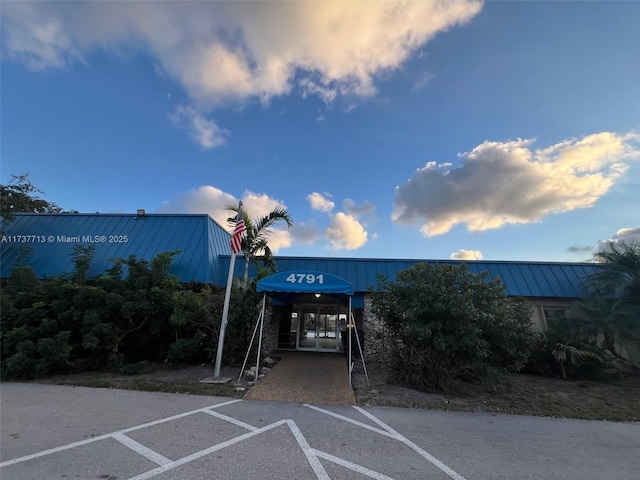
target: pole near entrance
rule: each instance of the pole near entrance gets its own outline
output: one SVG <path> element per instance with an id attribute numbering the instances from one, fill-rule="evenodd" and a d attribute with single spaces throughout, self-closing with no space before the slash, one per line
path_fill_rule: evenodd
<path id="1" fill-rule="evenodd" d="M 228 321 L 228 315 L 235 263 L 237 253 L 242 252 L 242 241 L 246 231 L 246 227 L 242 207 L 242 202 L 239 203 L 235 226 L 231 239 L 230 245 L 232 252 L 230 261 L 229 270 L 224 303 L 223 312 L 216 356 L 216 362 L 214 372 L 214 380 L 220 380 L 220 374 L 224 341 L 226 328 Z"/>
<path id="2" fill-rule="evenodd" d="M 214 373 L 214 380 L 220 380 L 220 374 L 224 340 L 226 328 L 228 321 L 228 313 L 230 301 L 230 297 L 235 263 L 236 253 L 232 253 L 230 263 L 229 272 L 226 290 L 221 325 L 218 342 L 218 343 Z"/>

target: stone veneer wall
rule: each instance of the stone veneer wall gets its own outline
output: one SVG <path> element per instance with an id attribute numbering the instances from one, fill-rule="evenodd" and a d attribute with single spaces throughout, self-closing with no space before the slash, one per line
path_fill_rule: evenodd
<path id="1" fill-rule="evenodd" d="M 370 295 L 364 294 L 363 327 L 365 337 L 364 354 L 364 358 L 368 368 L 374 365 L 378 371 L 387 371 L 391 363 L 390 352 L 390 344 L 391 338 L 387 330 L 382 321 L 375 316 L 372 311 L 372 303 Z"/>
<path id="2" fill-rule="evenodd" d="M 278 330 L 277 329 L 277 320 L 274 314 L 271 306 L 267 299 L 267 305 L 265 311 L 262 342 L 262 357 L 265 357 L 269 355 L 276 349 L 277 345 Z M 259 330 L 256 334 L 256 343 L 258 340 Z"/>

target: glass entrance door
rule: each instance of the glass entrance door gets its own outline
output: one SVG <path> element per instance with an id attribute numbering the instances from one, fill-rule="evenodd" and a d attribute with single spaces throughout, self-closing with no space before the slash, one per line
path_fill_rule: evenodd
<path id="1" fill-rule="evenodd" d="M 304 350 L 327 351 L 338 351 L 338 320 L 339 316 L 338 309 L 332 306 L 315 306 L 313 307 L 302 307 L 301 311 L 298 336 L 298 349 Z"/>

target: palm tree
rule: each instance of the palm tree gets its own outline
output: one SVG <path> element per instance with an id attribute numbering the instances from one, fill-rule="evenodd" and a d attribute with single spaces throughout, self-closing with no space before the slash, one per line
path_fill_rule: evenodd
<path id="1" fill-rule="evenodd" d="M 242 213 L 246 229 L 241 248 L 245 258 L 244 284 L 248 286 L 249 266 L 252 264 L 259 268 L 259 262 L 267 269 L 273 272 L 276 272 L 276 265 L 272 255 L 271 250 L 268 245 L 268 238 L 272 228 L 277 222 L 284 221 L 289 229 L 293 226 L 293 222 L 288 212 L 284 207 L 277 205 L 273 210 L 266 215 L 258 218 L 252 219 L 244 208 Z M 238 214 L 239 206 L 228 206 L 227 209 Z M 228 219 L 229 224 L 234 228 L 236 221 L 236 216 Z"/>
<path id="2" fill-rule="evenodd" d="M 594 259 L 603 266 L 602 270 L 589 278 L 588 284 L 596 294 L 615 297 L 631 304 L 640 306 L 640 241 L 622 242 L 609 241 L 594 255 Z"/>
<path id="3" fill-rule="evenodd" d="M 573 312 L 592 335 L 602 335 L 602 346 L 615 357 L 640 367 L 640 241 L 618 242 L 609 241 L 593 256 L 602 268 L 586 279 L 585 286 L 591 292 L 591 297 L 577 306 Z M 625 348 L 626 357 L 622 359 L 615 345 Z"/>
<path id="4" fill-rule="evenodd" d="M 567 379 L 565 364 L 567 361 L 576 366 L 580 366 L 583 360 L 590 358 L 599 358 L 594 354 L 587 350 L 582 350 L 565 343 L 557 343 L 556 347 L 552 350 L 552 354 L 555 359 L 560 365 L 563 379 Z"/>

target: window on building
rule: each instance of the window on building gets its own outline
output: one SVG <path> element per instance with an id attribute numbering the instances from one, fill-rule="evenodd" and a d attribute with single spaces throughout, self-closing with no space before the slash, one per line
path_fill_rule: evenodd
<path id="1" fill-rule="evenodd" d="M 550 322 L 559 321 L 566 319 L 567 311 L 568 308 L 563 306 L 544 306 L 542 307 L 544 318 L 545 324 L 549 325 Z"/>

